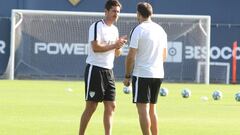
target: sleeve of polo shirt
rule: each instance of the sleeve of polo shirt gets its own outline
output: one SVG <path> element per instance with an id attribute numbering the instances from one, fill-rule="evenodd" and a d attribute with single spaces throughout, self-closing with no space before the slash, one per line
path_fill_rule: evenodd
<path id="1" fill-rule="evenodd" d="M 128 47 L 134 48 L 138 48 L 138 44 L 140 37 L 140 33 L 139 28 L 138 30 L 137 28 L 133 30 L 131 35 L 130 42 L 130 46 Z"/>
<path id="2" fill-rule="evenodd" d="M 92 40 L 93 42 L 96 38 L 97 41 L 101 41 L 101 26 L 100 22 L 97 26 L 97 28 L 95 31 L 95 23 L 94 23 L 90 26 L 89 31 L 89 36 L 88 40 L 90 44 Z"/>
<path id="3" fill-rule="evenodd" d="M 163 48 L 167 48 L 165 49 L 169 48 L 167 46 L 168 42 L 167 38 L 167 34 L 165 34 L 164 43 Z"/>

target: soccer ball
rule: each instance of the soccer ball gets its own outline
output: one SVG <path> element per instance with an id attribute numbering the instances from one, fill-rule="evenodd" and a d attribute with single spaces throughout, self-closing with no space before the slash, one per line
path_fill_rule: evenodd
<path id="1" fill-rule="evenodd" d="M 160 96 L 167 96 L 168 94 L 168 89 L 164 88 L 160 88 L 160 92 L 159 90 Z"/>
<path id="2" fill-rule="evenodd" d="M 240 102 L 240 92 L 239 92 L 235 94 L 235 100 L 239 102 Z"/>
<path id="3" fill-rule="evenodd" d="M 126 94 L 130 94 L 132 90 L 130 86 L 124 86 L 123 88 L 123 92 Z"/>
<path id="4" fill-rule="evenodd" d="M 220 100 L 222 97 L 222 92 L 218 90 L 217 90 L 213 92 L 212 97 L 214 100 Z"/>
<path id="5" fill-rule="evenodd" d="M 191 91 L 188 89 L 183 89 L 181 93 L 182 97 L 185 98 L 189 98 L 191 95 Z"/>
<path id="6" fill-rule="evenodd" d="M 202 96 L 199 98 L 203 101 L 208 101 L 208 97 L 206 96 Z"/>

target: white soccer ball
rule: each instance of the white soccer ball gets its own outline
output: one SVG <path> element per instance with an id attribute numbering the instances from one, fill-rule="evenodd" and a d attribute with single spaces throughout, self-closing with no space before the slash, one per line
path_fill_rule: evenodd
<path id="1" fill-rule="evenodd" d="M 69 88 L 64 89 L 67 91 L 70 92 L 74 91 L 73 90 L 73 89 L 69 87 Z"/>
<path id="2" fill-rule="evenodd" d="M 189 98 L 191 95 L 191 91 L 188 89 L 183 89 L 181 93 L 182 97 L 185 98 Z"/>
<path id="3" fill-rule="evenodd" d="M 206 96 L 201 96 L 200 100 L 201 99 L 203 101 L 208 101 L 208 97 Z"/>
<path id="4" fill-rule="evenodd" d="M 131 87 L 129 86 L 124 86 L 123 88 L 123 92 L 126 94 L 130 94 L 132 91 Z"/>
<path id="5" fill-rule="evenodd" d="M 235 94 L 235 100 L 239 102 L 240 102 L 240 92 L 239 92 Z"/>
<path id="6" fill-rule="evenodd" d="M 222 97 L 222 92 L 218 90 L 214 91 L 212 94 L 212 98 L 215 100 L 220 100 L 223 96 Z"/>
<path id="7" fill-rule="evenodd" d="M 168 89 L 164 88 L 160 88 L 159 94 L 161 95 L 159 96 L 167 96 L 168 94 Z"/>

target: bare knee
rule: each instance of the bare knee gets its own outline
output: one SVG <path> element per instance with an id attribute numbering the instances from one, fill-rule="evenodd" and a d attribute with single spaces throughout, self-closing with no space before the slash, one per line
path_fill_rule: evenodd
<path id="1" fill-rule="evenodd" d="M 94 113 L 97 107 L 98 103 L 96 102 L 91 101 L 87 101 L 86 103 L 85 112 L 90 114 Z"/>
<path id="2" fill-rule="evenodd" d="M 149 113 L 151 117 L 158 115 L 157 114 L 156 105 L 154 104 L 150 104 L 150 108 Z"/>
<path id="3" fill-rule="evenodd" d="M 147 104 L 138 103 L 136 104 L 138 112 L 138 113 L 140 116 L 144 116 L 149 115 L 149 105 Z"/>
<path id="4" fill-rule="evenodd" d="M 113 113 L 115 110 L 116 105 L 115 102 L 109 101 L 105 101 L 104 103 L 105 111 L 108 113 Z"/>

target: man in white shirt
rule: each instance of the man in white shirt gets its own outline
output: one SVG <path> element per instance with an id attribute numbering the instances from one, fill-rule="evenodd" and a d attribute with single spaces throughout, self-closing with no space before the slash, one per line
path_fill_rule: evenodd
<path id="1" fill-rule="evenodd" d="M 86 60 L 87 65 L 85 71 L 85 94 L 86 106 L 84 111 L 81 117 L 80 124 L 79 135 L 84 135 L 89 121 L 90 121 L 91 117 L 95 111 L 99 102 L 104 102 L 104 109 L 103 122 L 105 131 L 105 135 L 111 135 L 113 114 L 115 107 L 115 82 L 113 73 L 112 69 L 115 56 L 120 56 L 122 46 L 127 42 L 126 37 L 119 38 L 118 28 L 112 24 L 117 21 L 120 12 L 121 6 L 118 0 L 108 0 L 105 5 L 105 18 L 92 24 L 89 29 L 89 44 L 90 42 L 89 52 L 88 56 Z"/>
<path id="2" fill-rule="evenodd" d="M 164 77 L 164 69 L 163 64 L 166 58 L 167 39 L 167 35 L 161 26 L 157 24 L 151 20 L 151 16 L 153 13 L 152 6 L 148 3 L 144 2 L 140 2 L 137 6 L 137 18 L 140 24 L 133 29 L 130 36 L 130 46 L 129 52 L 126 58 L 125 67 L 125 79 L 123 82 L 126 87 L 130 85 L 131 74 L 132 76 L 133 102 L 135 103 L 138 111 L 140 124 L 143 135 L 158 135 L 158 119 L 156 111 L 156 105 L 161 84 Z"/>

